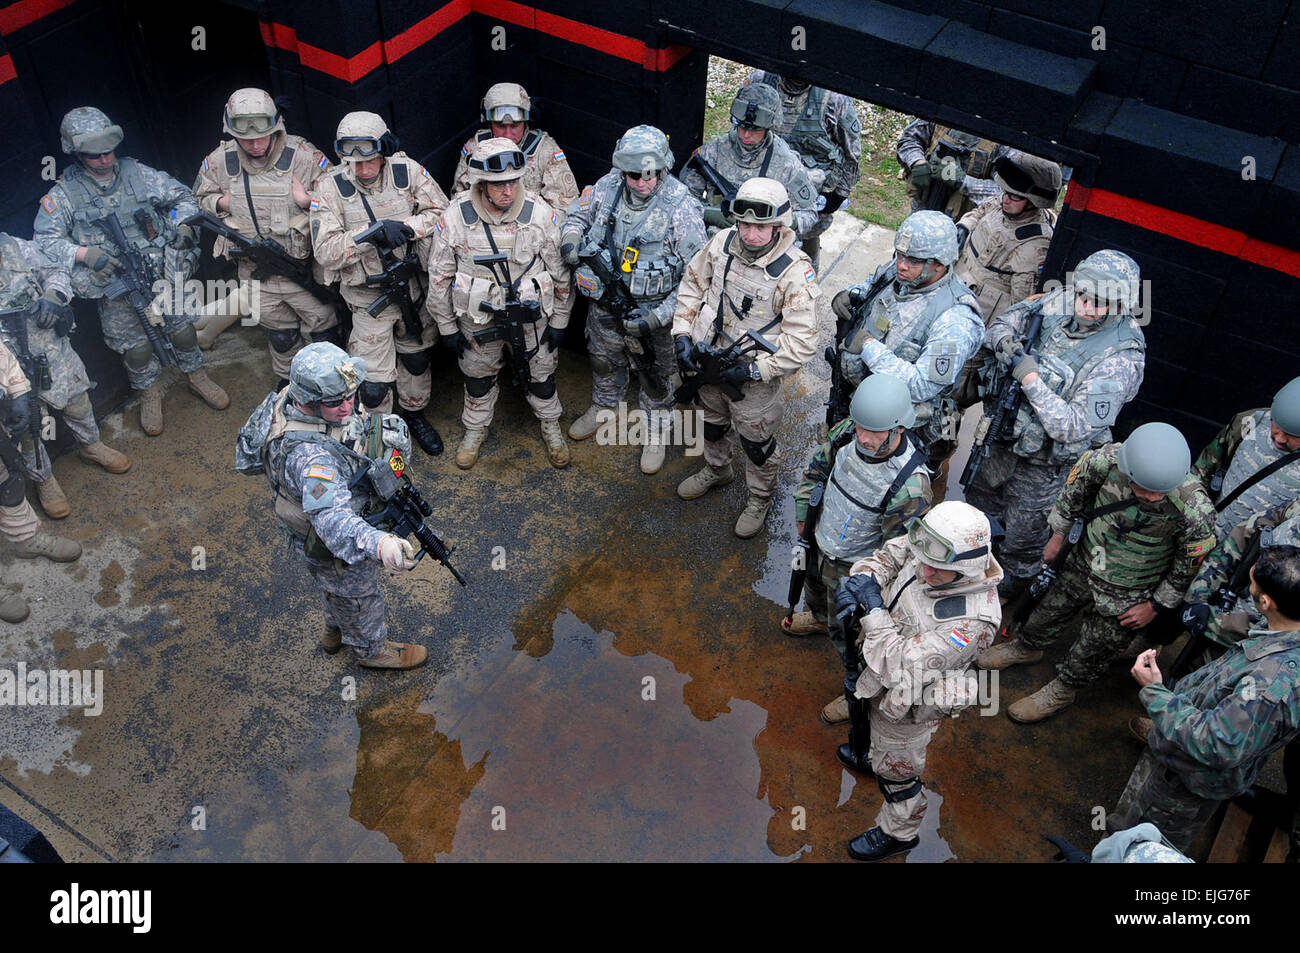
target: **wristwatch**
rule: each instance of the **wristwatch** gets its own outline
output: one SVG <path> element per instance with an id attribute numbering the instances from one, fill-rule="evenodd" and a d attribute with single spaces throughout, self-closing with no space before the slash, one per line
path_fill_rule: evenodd
<path id="1" fill-rule="evenodd" d="M 749 375 L 751 381 L 757 382 L 762 380 L 760 371 L 756 363 L 751 363 Z"/>

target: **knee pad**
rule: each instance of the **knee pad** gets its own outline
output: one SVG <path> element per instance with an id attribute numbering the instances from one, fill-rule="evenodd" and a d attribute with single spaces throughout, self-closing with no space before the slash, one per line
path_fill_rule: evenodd
<path id="1" fill-rule="evenodd" d="M 86 392 L 82 392 L 67 402 L 63 410 L 65 416 L 82 419 L 93 415 L 93 406 Z"/>
<path id="2" fill-rule="evenodd" d="M 430 368 L 430 354 L 429 350 L 414 352 L 398 352 L 396 356 L 406 370 L 413 376 L 420 376 Z"/>
<path id="3" fill-rule="evenodd" d="M 729 431 L 731 426 L 729 423 L 720 424 L 704 421 L 702 430 L 704 438 L 706 442 L 716 442 L 722 439 Z"/>
<path id="4" fill-rule="evenodd" d="M 529 380 L 528 389 L 531 394 L 541 399 L 549 399 L 555 395 L 556 391 L 556 384 L 555 375 L 553 374 L 540 381 Z"/>
<path id="5" fill-rule="evenodd" d="M 25 497 L 25 483 L 23 475 L 19 473 L 10 473 L 5 481 L 0 484 L 0 505 L 11 507 L 19 505 Z"/>
<path id="6" fill-rule="evenodd" d="M 769 437 L 766 441 L 755 442 L 741 436 L 741 443 L 748 458 L 757 466 L 763 466 L 775 451 L 775 437 Z"/>
<path id="7" fill-rule="evenodd" d="M 885 800 L 891 804 L 908 800 L 920 794 L 924 786 L 918 776 L 898 781 L 887 781 L 877 776 L 877 784 Z M 892 790 L 886 785 L 907 785 L 899 790 Z"/>
<path id="8" fill-rule="evenodd" d="M 496 384 L 496 377 L 488 377 L 466 378 L 464 384 L 466 392 L 470 397 L 477 398 L 481 398 L 487 395 Z"/>
<path id="9" fill-rule="evenodd" d="M 325 342 L 334 344 L 342 349 L 346 349 L 346 344 L 343 333 L 343 328 L 339 325 L 320 331 L 311 332 L 310 337 L 313 343 L 318 343 Z"/>
<path id="10" fill-rule="evenodd" d="M 174 332 L 169 332 L 168 336 L 176 350 L 181 351 L 197 350 L 199 346 L 197 338 L 197 334 L 192 325 L 188 325 Z"/>
<path id="11" fill-rule="evenodd" d="M 271 347 L 278 353 L 284 354 L 292 349 L 300 339 L 297 329 L 264 329 Z"/>
<path id="12" fill-rule="evenodd" d="M 379 406 L 389 394 L 391 386 L 390 382 L 380 382 L 366 381 L 360 386 L 359 391 L 361 402 L 368 410 Z"/>
<path id="13" fill-rule="evenodd" d="M 147 341 L 128 348 L 122 355 L 125 363 L 129 369 L 140 371 L 146 370 L 155 357 L 153 349 Z"/>

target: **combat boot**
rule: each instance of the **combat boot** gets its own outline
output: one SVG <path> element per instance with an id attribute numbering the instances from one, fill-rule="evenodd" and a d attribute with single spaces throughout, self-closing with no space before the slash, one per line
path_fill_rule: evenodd
<path id="1" fill-rule="evenodd" d="M 1022 664 L 1030 664 L 1040 661 L 1044 654 L 1042 650 L 1025 646 L 1017 637 L 998 643 L 980 652 L 976 657 L 975 666 L 982 670 L 1000 670 Z"/>
<path id="2" fill-rule="evenodd" d="M 743 539 L 753 538 L 764 528 L 766 518 L 772 504 L 771 497 L 760 497 L 750 493 L 746 507 L 740 515 L 735 525 L 734 530 L 736 536 Z"/>
<path id="3" fill-rule="evenodd" d="M 61 519 L 67 517 L 70 513 L 70 505 L 55 477 L 51 474 L 45 481 L 36 483 L 39 502 L 46 515 L 52 519 Z"/>
<path id="4" fill-rule="evenodd" d="M 226 392 L 209 377 L 203 369 L 188 373 L 189 389 L 213 409 L 224 410 L 229 406 L 229 398 Z"/>
<path id="5" fill-rule="evenodd" d="M 159 436 L 163 431 L 162 398 L 160 386 L 156 383 L 141 392 L 140 417 L 142 430 L 149 436 Z"/>
<path id="6" fill-rule="evenodd" d="M 487 428 L 477 429 L 470 428 L 466 431 L 458 448 L 455 459 L 456 465 L 463 470 L 471 469 L 475 464 L 479 456 L 479 452 L 487 433 Z"/>
<path id="7" fill-rule="evenodd" d="M 868 700 L 857 698 L 855 694 L 856 675 L 846 675 L 844 696 L 848 710 L 850 727 L 848 742 L 839 746 L 837 750 L 837 758 L 844 766 L 857 773 L 869 776 L 873 774 L 869 753 L 870 749 L 870 705 Z"/>
<path id="8" fill-rule="evenodd" d="M 583 414 L 573 421 L 568 430 L 568 437 L 578 442 L 589 438 L 598 430 L 601 422 L 598 418 L 603 414 L 608 416 L 615 413 L 613 408 L 592 404 Z"/>
<path id="9" fill-rule="evenodd" d="M 320 640 L 323 651 L 328 654 L 333 655 L 337 653 L 341 648 L 342 644 L 341 629 L 337 627 L 327 625 L 321 630 Z"/>
<path id="10" fill-rule="evenodd" d="M 566 468 L 570 462 L 570 452 L 565 442 L 558 420 L 541 420 L 540 426 L 549 462 L 554 468 L 561 469 Z"/>
<path id="11" fill-rule="evenodd" d="M 824 706 L 820 714 L 820 718 L 825 724 L 832 725 L 842 724 L 849 721 L 850 715 L 849 705 L 844 695 L 839 694 Z"/>
<path id="12" fill-rule="evenodd" d="M 907 852 L 919 844 L 919 837 L 904 841 L 887 834 L 878 826 L 849 842 L 848 853 L 855 860 L 871 862 L 882 860 L 893 855 Z"/>
<path id="13" fill-rule="evenodd" d="M 97 465 L 110 473 L 119 474 L 127 472 L 131 466 L 131 460 L 120 452 L 98 441 L 93 442 L 78 449 L 78 457 L 85 462 Z"/>
<path id="14" fill-rule="evenodd" d="M 1011 720 L 1023 724 L 1031 724 L 1041 721 L 1070 706 L 1076 698 L 1076 690 L 1057 677 L 1033 694 L 1020 700 L 1008 708 L 1008 715 Z"/>
<path id="15" fill-rule="evenodd" d="M 374 655 L 358 660 L 358 664 L 367 668 L 398 670 L 415 668 L 425 663 L 428 657 L 427 649 L 421 646 L 391 641 L 385 641 L 380 651 Z"/>
<path id="16" fill-rule="evenodd" d="M 11 623 L 18 623 L 23 621 L 29 616 L 30 612 L 28 605 L 21 596 L 13 592 L 5 592 L 0 600 L 0 620 Z"/>
<path id="17" fill-rule="evenodd" d="M 679 497 L 684 500 L 692 500 L 702 497 L 712 488 L 729 484 L 734 478 L 732 467 L 729 463 L 721 468 L 715 468 L 707 464 L 701 470 L 679 483 L 676 491 Z"/>
<path id="18" fill-rule="evenodd" d="M 436 429 L 425 417 L 423 410 L 415 410 L 409 411 L 403 410 L 400 415 L 407 423 L 412 436 L 425 453 L 431 456 L 436 456 L 444 453 L 444 442 Z"/>
<path id="19" fill-rule="evenodd" d="M 72 540 L 52 535 L 41 530 L 32 537 L 24 541 L 11 543 L 11 550 L 17 558 L 29 559 L 42 557 L 54 562 L 73 562 L 80 558 L 82 551 L 81 545 Z"/>
<path id="20" fill-rule="evenodd" d="M 828 634 L 828 624 L 818 620 L 812 611 L 804 610 L 796 613 L 788 620 L 783 617 L 781 621 L 781 628 L 784 634 L 794 637 L 800 637 L 819 634 Z"/>
<path id="21" fill-rule="evenodd" d="M 640 469 L 643 474 L 650 475 L 657 473 L 662 467 L 666 458 L 666 446 L 671 434 L 671 422 L 663 422 L 658 419 L 660 413 L 654 412 L 651 416 L 639 463 Z"/>

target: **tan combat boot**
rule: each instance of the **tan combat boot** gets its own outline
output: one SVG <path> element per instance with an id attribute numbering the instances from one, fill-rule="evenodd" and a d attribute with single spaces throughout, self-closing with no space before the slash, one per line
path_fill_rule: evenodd
<path id="1" fill-rule="evenodd" d="M 828 623 L 819 621 L 811 611 L 804 610 L 793 614 L 789 622 L 783 617 L 781 621 L 781 629 L 783 633 L 790 636 L 799 637 L 820 634 L 828 634 Z"/>
<path id="2" fill-rule="evenodd" d="M 358 660 L 358 664 L 367 668 L 398 670 L 415 668 L 425 663 L 428 657 L 427 650 L 421 646 L 390 641 L 385 641 L 380 651 L 375 655 Z"/>
<path id="3" fill-rule="evenodd" d="M 601 414 L 610 415 L 615 413 L 614 409 L 593 404 L 579 417 L 573 421 L 568 430 L 568 438 L 578 441 L 587 439 L 597 432 L 600 425 L 598 418 Z"/>
<path id="4" fill-rule="evenodd" d="M 771 497 L 760 497 L 750 493 L 746 507 L 740 515 L 735 525 L 734 530 L 736 536 L 745 539 L 754 537 L 764 528 L 765 520 L 772 504 Z"/>
<path id="5" fill-rule="evenodd" d="M 564 439 L 558 420 L 541 420 L 540 426 L 549 462 L 554 467 L 558 469 L 566 468 L 570 462 L 570 452 Z"/>
<path id="6" fill-rule="evenodd" d="M 67 517 L 70 513 L 70 505 L 55 477 L 51 474 L 47 480 L 37 483 L 38 497 L 42 508 L 48 517 L 52 519 L 61 519 Z"/>
<path id="7" fill-rule="evenodd" d="M 127 472 L 131 466 L 131 460 L 120 452 L 107 446 L 99 441 L 81 447 L 78 451 L 79 458 L 85 462 L 99 466 L 108 472 L 118 474 Z"/>
<path id="8" fill-rule="evenodd" d="M 31 614 L 26 600 L 16 593 L 7 591 L 0 596 L 0 620 L 11 623 L 18 623 L 23 621 Z"/>
<path id="9" fill-rule="evenodd" d="M 140 416 L 142 429 L 148 436 L 159 436 L 163 431 L 162 398 L 160 386 L 156 383 L 141 393 Z"/>
<path id="10" fill-rule="evenodd" d="M 189 389 L 198 396 L 213 409 L 224 410 L 229 406 L 229 398 L 226 392 L 209 377 L 204 370 L 200 369 L 188 374 Z"/>
<path id="11" fill-rule="evenodd" d="M 475 464 L 479 456 L 479 452 L 487 432 L 486 428 L 480 429 L 467 429 L 458 448 L 455 459 L 456 465 L 463 470 L 471 469 Z"/>
<path id="12" fill-rule="evenodd" d="M 1017 723 L 1030 724 L 1041 721 L 1070 706 L 1076 698 L 1076 690 L 1059 679 L 1055 678 L 1032 695 L 1023 698 L 1008 708 L 1008 717 Z"/>
<path id="13" fill-rule="evenodd" d="M 820 719 L 829 726 L 848 722 L 850 716 L 848 702 L 842 692 L 825 705 L 821 712 Z"/>
<path id="14" fill-rule="evenodd" d="M 729 484 L 735 478 L 730 463 L 721 468 L 715 468 L 710 465 L 706 464 L 703 469 L 682 481 L 677 488 L 677 495 L 684 500 L 692 500 L 703 496 L 712 488 Z"/>
<path id="15" fill-rule="evenodd" d="M 57 562 L 74 562 L 82 555 L 81 545 L 72 540 L 52 535 L 41 530 L 32 537 L 24 541 L 11 543 L 11 550 L 17 558 L 29 559 L 41 557 Z"/>
<path id="16" fill-rule="evenodd" d="M 653 417 L 649 425 L 639 464 L 642 474 L 651 475 L 657 473 L 662 467 L 666 458 L 666 447 L 671 435 L 671 422 L 664 423 Z"/>
<path id="17" fill-rule="evenodd" d="M 321 645 L 324 652 L 331 655 L 335 654 L 340 650 L 342 645 L 341 630 L 337 627 L 327 625 L 322 628 L 320 639 Z"/>
<path id="18" fill-rule="evenodd" d="M 998 643 L 980 652 L 976 657 L 975 666 L 983 670 L 1000 670 L 1020 664 L 1030 664 L 1040 661 L 1044 654 L 1042 650 L 1027 647 L 1017 637 Z"/>

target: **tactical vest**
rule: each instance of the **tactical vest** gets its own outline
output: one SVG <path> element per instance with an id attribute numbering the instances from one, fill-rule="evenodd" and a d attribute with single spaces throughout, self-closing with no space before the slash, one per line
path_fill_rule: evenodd
<path id="1" fill-rule="evenodd" d="M 1097 491 L 1091 508 L 1100 508 L 1125 498 L 1131 499 L 1132 506 L 1095 517 L 1087 524 L 1084 537 L 1075 552 L 1095 577 L 1112 586 L 1135 591 L 1153 590 L 1167 573 L 1177 553 L 1178 538 L 1185 530 L 1185 509 L 1192 502 L 1197 484 L 1190 479 L 1166 496 L 1157 509 L 1145 508 L 1132 494 L 1128 479 L 1115 466 Z"/>
<path id="2" fill-rule="evenodd" d="M 308 211 L 299 208 L 293 197 L 293 178 L 292 167 L 297 148 L 286 137 L 278 157 L 263 170 L 251 173 L 242 167 L 239 147 L 232 141 L 224 151 L 222 165 L 230 195 L 229 225 L 249 238 L 271 238 L 281 243 L 294 258 L 303 259 L 312 253 Z"/>
<path id="3" fill-rule="evenodd" d="M 951 128 L 936 124 L 927 151 L 927 160 L 934 163 L 945 155 L 952 155 L 959 158 L 965 173 L 976 178 L 990 178 L 997 144 L 989 139 L 981 139 L 971 148 L 959 147 L 950 140 L 944 141 L 945 134 L 949 132 Z"/>
<path id="4" fill-rule="evenodd" d="M 1279 545 L 1300 546 L 1300 513 L 1271 528 L 1267 527 L 1260 529 L 1260 548 Z"/>
<path id="5" fill-rule="evenodd" d="M 1051 213 L 1039 210 L 1037 220 L 1016 224 L 1007 222 L 1001 211 L 995 209 L 982 216 L 971 233 L 958 265 L 965 273 L 961 276 L 978 298 L 986 326 L 991 322 L 1000 303 L 1012 294 L 1011 281 L 1018 273 L 1006 267 L 1012 257 L 1024 243 L 1042 238 L 1050 239 L 1053 232 Z"/>
<path id="6" fill-rule="evenodd" d="M 36 277 L 24 262 L 22 251 L 19 240 L 6 234 L 0 241 L 0 309 L 6 310 L 31 308 L 41 296 L 42 292 Z"/>
<path id="7" fill-rule="evenodd" d="M 601 195 L 601 210 L 587 233 L 587 240 L 598 245 L 608 267 L 621 275 L 626 286 L 639 303 L 650 305 L 660 302 L 676 289 L 684 273 L 686 263 L 667 249 L 667 238 L 675 210 L 689 196 L 686 188 L 675 177 L 667 177 L 643 209 L 634 209 L 627 203 L 621 173 L 616 182 Z M 588 296 L 601 297 L 593 292 L 600 284 L 584 265 L 575 274 L 575 278 L 585 270 L 587 281 L 574 281 L 580 293 Z M 635 260 L 629 272 L 621 271 L 621 265 L 635 251 Z"/>
<path id="8" fill-rule="evenodd" d="M 855 560 L 870 555 L 883 543 L 881 527 L 883 515 L 891 500 L 915 471 L 926 462 L 927 454 L 904 434 L 899 451 L 882 460 L 865 459 L 860 452 L 853 431 L 849 431 L 849 442 L 838 450 L 824 493 L 823 508 L 816 527 L 816 542 L 823 553 L 838 560 Z"/>
<path id="9" fill-rule="evenodd" d="M 1281 468 L 1247 489 L 1234 502 L 1218 515 L 1216 522 L 1216 535 L 1221 539 L 1237 525 L 1252 515 L 1300 496 L 1300 460 Z M 1271 412 L 1265 409 L 1255 413 L 1253 433 L 1239 444 L 1227 468 L 1219 498 L 1224 499 L 1250 476 L 1287 453 L 1276 448 L 1271 439 Z"/>
<path id="10" fill-rule="evenodd" d="M 111 254 L 116 254 L 116 247 L 103 227 L 93 223 L 110 212 L 115 212 L 127 238 L 135 248 L 147 251 L 156 268 L 160 265 L 162 250 L 175 235 L 175 225 L 157 209 L 136 161 L 130 158 L 119 158 L 117 177 L 110 191 L 102 191 L 80 165 L 68 166 L 59 181 L 68 199 L 73 220 L 72 237 L 75 244 L 99 248 Z"/>
<path id="11" fill-rule="evenodd" d="M 480 307 L 480 302 L 499 309 L 505 302 L 504 292 L 489 266 L 474 263 L 474 258 L 499 252 L 507 254 L 513 279 L 521 302 L 538 302 L 540 306 L 539 320 L 554 313 L 554 283 L 539 254 L 546 238 L 535 200 L 526 198 L 521 204 L 519 212 L 513 220 L 497 224 L 485 223 L 470 198 L 465 197 L 454 203 L 445 214 L 458 217 L 463 227 L 456 230 L 456 270 L 451 289 L 452 304 L 457 316 L 479 327 L 491 323 L 494 315 Z"/>
<path id="12" fill-rule="evenodd" d="M 843 152 L 825 127 L 824 110 L 828 91 L 822 87 L 811 86 L 801 94 L 792 95 L 783 91 L 778 75 L 766 72 L 761 81 L 774 87 L 781 96 L 783 105 L 778 132 L 799 154 L 806 167 L 827 170 L 843 161 Z M 801 109 L 796 103 L 801 96 L 805 98 Z"/>
<path id="13" fill-rule="evenodd" d="M 706 294 L 705 306 L 713 316 L 713 333 L 708 342 L 715 346 L 727 346 L 717 336 L 721 330 L 734 341 L 750 329 L 764 333 L 780 324 L 781 318 L 775 303 L 775 296 L 780 278 L 795 260 L 789 248 L 765 266 L 743 260 L 733 249 L 740 241 L 734 228 L 726 237 L 723 251 L 727 255 L 720 280 L 715 277 Z"/>
<path id="14" fill-rule="evenodd" d="M 387 219 L 398 220 L 410 217 L 417 204 L 413 192 L 415 184 L 410 165 L 404 158 L 389 158 L 381 175 L 384 187 L 381 192 L 367 193 L 360 190 L 354 180 L 341 168 L 327 177 L 339 198 L 338 217 L 345 232 L 351 233 L 376 221 Z M 349 265 L 337 273 L 347 285 L 364 285 L 366 275 L 383 274 L 383 267 L 378 252 L 372 247 L 367 247 L 358 264 Z M 334 273 L 327 270 L 325 281 L 331 283 Z M 400 256 L 405 253 L 404 246 L 394 250 Z"/>

